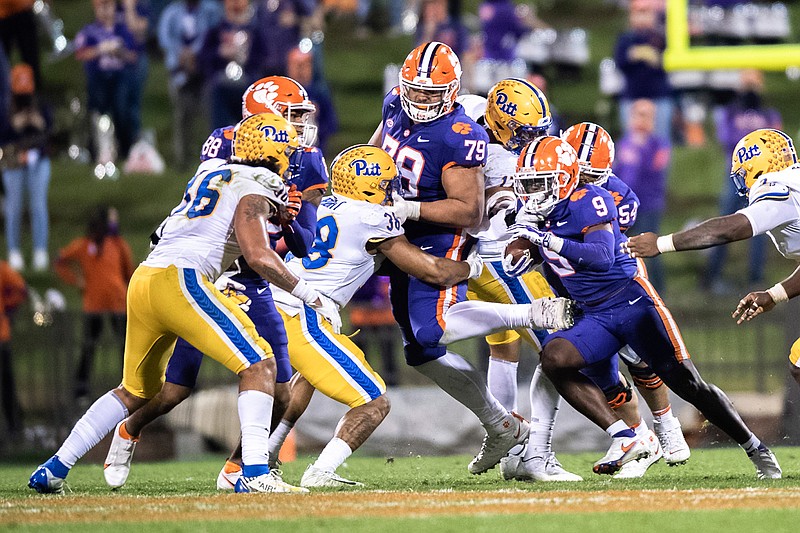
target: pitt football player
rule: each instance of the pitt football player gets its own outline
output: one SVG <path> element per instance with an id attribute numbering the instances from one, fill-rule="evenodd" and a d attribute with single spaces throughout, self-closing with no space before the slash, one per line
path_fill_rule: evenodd
<path id="1" fill-rule="evenodd" d="M 457 56 L 447 44 L 435 41 L 422 44 L 408 54 L 400 70 L 399 83 L 386 97 L 383 105 L 382 120 L 369 143 L 381 147 L 395 159 L 400 174 L 402 191 L 395 210 L 403 222 L 408 240 L 437 257 L 463 258 L 474 242 L 465 229 L 479 225 L 484 212 L 484 185 L 481 168 L 485 162 L 488 138 L 486 132 L 467 115 L 456 99 L 460 85 L 461 65 Z M 440 342 L 445 327 L 444 316 L 450 306 L 466 299 L 467 284 L 462 282 L 451 288 L 432 285 L 401 273 L 392 273 L 391 278 L 391 297 L 393 312 L 403 335 L 406 361 L 475 414 L 486 430 L 486 437 L 479 453 L 469 466 L 470 473 L 479 474 L 495 466 L 511 447 L 526 441 L 529 431 L 528 423 L 501 405 L 487 389 L 484 376 L 459 355 L 449 351 Z"/>
<path id="2" fill-rule="evenodd" d="M 315 109 L 304 88 L 292 78 L 270 75 L 255 82 L 244 93 L 242 99 L 243 119 L 263 112 L 281 116 L 293 125 L 298 135 L 299 149 L 290 154 L 286 178 L 289 187 L 289 203 L 276 216 L 269 219 L 267 225 L 270 246 L 274 249 L 281 237 L 295 256 L 305 257 L 313 242 L 316 219 L 316 208 L 327 185 L 328 176 L 323 155 L 314 145 L 316 128 L 311 119 Z M 104 476 L 109 485 L 116 488 L 125 483 L 130 471 L 130 464 L 137 439 L 146 425 L 168 412 L 190 396 L 196 384 L 203 358 L 202 352 L 180 337 L 167 367 L 164 387 L 148 404 L 125 420 L 116 431 L 105 463 Z M 258 332 L 272 347 L 277 368 L 274 409 L 274 420 L 280 420 L 289 403 L 289 384 L 292 374 L 288 353 L 286 332 L 272 298 L 269 283 L 250 267 L 244 258 L 238 258 L 228 272 L 216 282 L 221 291 L 235 292 L 246 305 L 248 314 L 255 324 Z M 201 149 L 201 169 L 218 165 L 232 157 L 234 125 L 213 131 Z M 230 456 L 238 461 L 227 464 L 218 475 L 217 486 L 220 490 L 234 489 L 241 472 L 240 460 L 241 449 L 237 447 Z M 270 457 L 271 466 L 275 466 L 277 457 Z M 160 228 L 154 235 L 156 241 Z M 278 433 L 283 429 L 275 428 Z"/>
<path id="3" fill-rule="evenodd" d="M 276 367 L 270 346 L 258 334 L 253 323 L 233 299 L 226 297 L 212 284 L 238 256 L 244 256 L 253 269 L 276 286 L 284 288 L 330 319 L 339 321 L 337 305 L 293 274 L 269 246 L 264 224 L 288 200 L 283 176 L 289 166 L 289 156 L 298 146 L 296 131 L 284 118 L 271 114 L 258 114 L 241 121 L 234 132 L 232 162 L 206 166 L 188 182 L 182 203 L 175 208 L 164 223 L 159 243 L 134 273 L 128 289 L 128 319 L 122 385 L 98 399 L 77 423 L 57 453 L 32 474 L 28 485 L 41 493 L 63 492 L 63 481 L 73 464 L 131 413 L 141 407 L 161 389 L 166 366 L 177 337 L 181 337 L 240 376 L 238 410 L 241 425 L 244 471 L 235 489 L 240 492 L 296 492 L 305 490 L 285 484 L 269 472 L 267 451 Z"/>
<path id="4" fill-rule="evenodd" d="M 758 477 L 780 478 L 780 469 L 774 456 L 745 425 L 725 394 L 715 386 L 703 381 L 693 364 L 672 316 L 646 277 L 639 276 L 636 261 L 621 250 L 621 244 L 627 240 L 619 229 L 617 210 L 611 194 L 603 188 L 588 184 L 578 188 L 577 152 L 567 143 L 556 137 L 544 137 L 533 142 L 522 151 L 514 179 L 515 191 L 524 203 L 522 214 L 529 213 L 543 218 L 541 225 L 531 225 L 523 215 L 523 223 L 515 226 L 515 236 L 529 239 L 548 266 L 546 273 L 552 285 L 560 282 L 583 312 L 571 329 L 550 334 L 545 340 L 541 357 L 543 369 L 561 394 L 571 405 L 613 437 L 607 454 L 595 463 L 593 470 L 599 474 L 613 474 L 625 464 L 650 454 L 649 445 L 612 410 L 600 388 L 581 372 L 589 366 L 604 368 L 608 381 L 618 380 L 617 351 L 628 344 L 674 392 L 700 410 L 708 419 L 741 445 L 756 466 Z"/>
<path id="5" fill-rule="evenodd" d="M 472 94 L 458 98 L 468 115 L 480 124 L 485 124 L 489 140 L 484 171 L 486 206 L 483 220 L 476 234 L 478 251 L 485 264 L 480 278 L 469 281 L 467 297 L 471 300 L 504 303 L 528 303 L 538 298 L 554 296 L 542 274 L 532 270 L 518 276 L 506 274 L 503 266 L 504 250 L 511 236 L 507 231 L 506 216 L 515 211 L 516 202 L 511 183 L 520 149 L 533 139 L 545 135 L 552 122 L 548 101 L 543 93 L 534 85 L 524 80 L 509 78 L 501 81 L 491 88 L 486 99 Z M 526 447 L 516 447 L 500 461 L 501 475 L 506 479 L 529 481 L 582 481 L 581 477 L 564 470 L 550 447 L 553 427 L 560 397 L 538 366 L 531 382 L 531 436 Z M 543 330 L 523 329 L 499 332 L 485 337 L 490 349 L 488 384 L 491 393 L 510 411 L 517 411 L 517 371 L 521 337 L 538 353 L 547 332 Z"/>
<path id="6" fill-rule="evenodd" d="M 775 129 L 758 129 L 744 136 L 735 147 L 732 156 L 731 177 L 741 195 L 748 197 L 748 206 L 733 214 L 708 220 L 691 229 L 660 237 L 650 232 L 630 238 L 627 248 L 633 257 L 649 257 L 667 252 L 700 249 L 745 239 L 765 233 L 770 236 L 779 252 L 788 258 L 800 261 L 800 167 L 796 151 L 791 138 L 783 132 Z M 789 277 L 765 291 L 751 292 L 740 301 L 734 313 L 740 323 L 772 309 L 776 305 L 800 294 L 800 267 Z M 790 358 L 792 375 L 800 384 L 800 339 L 791 347 Z"/>

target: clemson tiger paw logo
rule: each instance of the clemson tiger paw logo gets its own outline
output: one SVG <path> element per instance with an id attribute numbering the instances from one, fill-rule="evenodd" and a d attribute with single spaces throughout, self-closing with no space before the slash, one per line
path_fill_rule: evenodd
<path id="1" fill-rule="evenodd" d="M 472 131 L 472 127 L 470 124 L 463 122 L 457 122 L 452 125 L 452 130 L 457 133 L 464 135 L 468 134 Z"/>
<path id="2" fill-rule="evenodd" d="M 275 82 L 269 80 L 269 82 L 257 84 L 253 89 L 252 93 L 252 97 L 255 102 L 267 106 L 272 106 L 277 98 L 279 87 Z"/>
<path id="3" fill-rule="evenodd" d="M 560 145 L 555 147 L 556 155 L 557 153 L 559 163 L 566 166 L 570 166 L 576 163 L 577 159 L 576 154 L 573 149 L 572 151 Z"/>

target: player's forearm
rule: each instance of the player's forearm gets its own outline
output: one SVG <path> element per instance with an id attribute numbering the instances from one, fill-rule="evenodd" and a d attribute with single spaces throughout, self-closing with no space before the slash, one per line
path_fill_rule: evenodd
<path id="1" fill-rule="evenodd" d="M 434 256 L 425 252 L 408 242 L 405 237 L 401 236 L 384 241 L 378 246 L 378 250 L 404 272 L 424 282 L 440 286 L 451 286 L 468 278 L 470 274 L 470 268 L 467 263 Z"/>
<path id="2" fill-rule="evenodd" d="M 270 283 L 286 291 L 291 292 L 295 287 L 299 280 L 285 265 L 283 261 L 277 253 L 270 249 L 265 249 L 263 253 L 259 254 L 254 257 L 244 254 L 246 260 L 249 266 L 263 278 Z"/>
<path id="3" fill-rule="evenodd" d="M 610 231 L 600 230 L 585 235 L 584 242 L 573 241 L 565 239 L 561 248 L 557 253 L 568 260 L 578 269 L 599 272 L 606 272 L 612 267 L 615 261 L 614 236 Z"/>
<path id="4" fill-rule="evenodd" d="M 746 216 L 739 213 L 726 216 L 713 218 L 706 221 L 693 228 L 672 234 L 672 242 L 676 251 L 702 249 L 746 239 L 753 236 L 752 226 Z"/>
<path id="5" fill-rule="evenodd" d="M 800 265 L 788 278 L 787 278 L 780 283 L 786 293 L 788 299 L 790 299 L 800 295 Z"/>
<path id="6" fill-rule="evenodd" d="M 283 236 L 289 250 L 297 257 L 306 257 L 313 244 L 315 235 L 316 215 L 316 208 L 311 202 L 304 202 L 296 218 L 289 225 L 284 227 L 283 232 Z"/>
<path id="7" fill-rule="evenodd" d="M 460 200 L 450 198 L 431 202 L 422 202 L 420 206 L 420 214 L 419 219 L 423 221 L 450 227 L 467 228 L 477 226 L 481 222 L 483 211 L 483 201 L 467 202 Z"/>

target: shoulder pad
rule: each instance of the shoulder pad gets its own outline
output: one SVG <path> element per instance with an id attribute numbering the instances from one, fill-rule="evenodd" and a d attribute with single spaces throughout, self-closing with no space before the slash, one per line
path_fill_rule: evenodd
<path id="1" fill-rule="evenodd" d="M 371 226 L 377 226 L 385 221 L 384 213 L 385 214 L 384 210 L 382 209 L 375 208 L 370 205 L 369 207 L 364 206 L 363 208 L 360 208 L 360 220 L 365 224 Z"/>
<path id="2" fill-rule="evenodd" d="M 789 187 L 778 182 L 764 180 L 754 184 L 749 193 L 749 204 L 751 205 L 762 200 L 785 200 L 789 198 L 790 192 Z"/>
<path id="3" fill-rule="evenodd" d="M 268 169 L 255 167 L 236 168 L 234 176 L 253 180 L 269 192 L 266 196 L 272 201 L 284 205 L 288 202 L 287 188 L 282 178 Z"/>

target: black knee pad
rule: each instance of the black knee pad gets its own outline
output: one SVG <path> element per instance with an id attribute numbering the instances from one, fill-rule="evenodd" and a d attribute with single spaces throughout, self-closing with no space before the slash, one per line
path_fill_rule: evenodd
<path id="1" fill-rule="evenodd" d="M 632 397 L 632 389 L 629 383 L 624 380 L 622 380 L 613 387 L 603 391 L 609 405 L 612 409 L 616 409 L 631 401 Z"/>
<path id="2" fill-rule="evenodd" d="M 650 390 L 656 389 L 663 385 L 663 382 L 659 376 L 655 374 L 651 368 L 645 365 L 644 367 L 630 366 L 628 368 L 634 383 L 635 383 L 637 387 L 641 387 Z"/>

